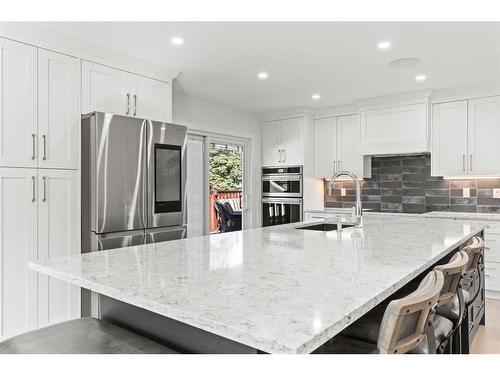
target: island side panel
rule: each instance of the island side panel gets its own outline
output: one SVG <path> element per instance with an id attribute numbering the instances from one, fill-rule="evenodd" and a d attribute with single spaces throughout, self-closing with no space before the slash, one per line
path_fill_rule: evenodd
<path id="1" fill-rule="evenodd" d="M 261 352 L 256 349 L 183 323 L 152 312 L 117 300 L 103 295 L 99 296 L 100 315 L 101 319 L 107 320 L 128 329 L 166 345 L 173 349 L 183 353 L 216 354 L 256 354 Z"/>

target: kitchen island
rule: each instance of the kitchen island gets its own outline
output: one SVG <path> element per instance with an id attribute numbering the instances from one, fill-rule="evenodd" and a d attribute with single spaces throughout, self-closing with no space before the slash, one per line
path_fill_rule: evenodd
<path id="1" fill-rule="evenodd" d="M 301 223 L 242 231 L 111 250 L 30 263 L 30 269 L 72 283 L 100 294 L 108 301 L 117 301 L 133 309 L 125 324 L 134 328 L 134 316 L 139 332 L 144 326 L 147 334 L 170 344 L 186 352 L 235 352 L 310 353 L 410 281 L 447 257 L 471 237 L 482 232 L 486 224 L 479 221 L 445 220 L 412 216 L 365 216 L 363 227 L 326 232 L 297 229 Z M 206 338 L 207 345 L 199 345 Z M 107 312 L 113 316 L 113 308 Z"/>

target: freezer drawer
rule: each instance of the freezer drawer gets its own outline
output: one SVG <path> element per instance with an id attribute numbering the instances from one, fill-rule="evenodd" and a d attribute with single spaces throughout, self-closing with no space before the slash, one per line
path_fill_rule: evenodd
<path id="1" fill-rule="evenodd" d="M 129 231 L 113 233 L 105 234 L 92 234 L 92 251 L 99 251 L 120 248 L 124 247 L 142 245 L 146 243 L 146 235 L 143 229 L 138 231 Z"/>
<path id="2" fill-rule="evenodd" d="M 186 238 L 187 230 L 187 226 L 177 226 L 175 227 L 170 227 L 158 228 L 146 230 L 146 239 L 147 243 L 154 243 L 174 240 Z"/>

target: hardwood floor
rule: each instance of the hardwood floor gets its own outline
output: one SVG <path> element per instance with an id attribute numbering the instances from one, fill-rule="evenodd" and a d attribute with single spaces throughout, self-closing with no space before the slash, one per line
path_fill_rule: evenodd
<path id="1" fill-rule="evenodd" d="M 490 299 L 486 299 L 486 326 L 480 326 L 472 344 L 471 349 L 471 354 L 500 354 L 500 300 Z"/>

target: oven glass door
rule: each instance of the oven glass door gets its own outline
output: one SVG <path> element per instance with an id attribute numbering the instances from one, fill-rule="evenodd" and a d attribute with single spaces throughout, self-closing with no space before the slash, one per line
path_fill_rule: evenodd
<path id="1" fill-rule="evenodd" d="M 181 147 L 176 145 L 160 144 L 155 145 L 155 191 L 154 213 L 159 213 L 178 212 L 182 211 L 182 189 L 181 184 L 182 182 Z"/>
<path id="2" fill-rule="evenodd" d="M 263 196 L 281 196 L 298 197 L 302 197 L 302 176 L 263 176 L 262 181 L 262 192 Z"/>
<path id="3" fill-rule="evenodd" d="M 262 218 L 263 226 L 270 226 L 298 222 L 302 221 L 302 199 L 262 199 Z"/>

